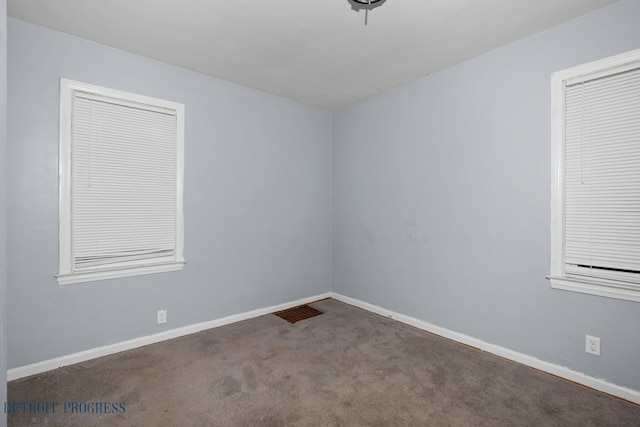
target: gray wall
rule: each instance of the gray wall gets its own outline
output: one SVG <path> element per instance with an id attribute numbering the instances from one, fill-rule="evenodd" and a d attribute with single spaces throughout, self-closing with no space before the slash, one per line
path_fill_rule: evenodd
<path id="1" fill-rule="evenodd" d="M 6 270 L 7 263 L 6 250 L 6 187 L 5 183 L 6 179 L 6 99 L 7 53 L 6 12 L 7 8 L 6 0 L 0 0 L 0 404 L 7 401 L 6 376 L 7 344 L 6 311 L 7 307 L 6 290 L 7 277 Z M 6 415 L 1 411 L 0 415 L 0 427 L 6 426 Z"/>
<path id="2" fill-rule="evenodd" d="M 18 21 L 9 18 L 8 87 L 8 301 L 8 366 L 12 368 L 175 328 L 324 293 L 330 291 L 331 211 L 330 206 L 331 114 L 253 90 Z M 61 286 L 54 279 L 58 265 L 58 141 L 59 79 L 63 77 L 186 104 L 185 174 L 185 254 L 188 264 L 179 272 Z M 156 325 L 156 310 L 168 308 L 168 324 Z"/>
<path id="3" fill-rule="evenodd" d="M 640 390 L 639 304 L 551 289 L 545 277 L 550 267 L 550 76 L 552 72 L 640 47 L 640 0 L 624 1 L 396 89 L 334 114 L 333 291 L 361 300 L 597 377 Z M 602 357 L 596 357 L 585 353 L 585 333 L 602 339 Z"/>

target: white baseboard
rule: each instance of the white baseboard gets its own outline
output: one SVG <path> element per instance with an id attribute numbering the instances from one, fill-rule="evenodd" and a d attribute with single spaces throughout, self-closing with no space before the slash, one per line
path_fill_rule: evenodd
<path id="1" fill-rule="evenodd" d="M 7 370 L 7 382 L 29 376 L 100 357 L 183 336 L 248 319 L 309 303 L 330 297 L 330 293 L 322 294 L 248 312 L 165 331 L 155 334 L 96 348 L 11 369 Z"/>
<path id="2" fill-rule="evenodd" d="M 248 312 L 174 329 L 151 335 L 88 350 L 7 370 L 7 380 L 10 381 L 96 358 L 155 343 L 252 318 L 330 297 L 343 302 L 380 315 L 473 347 L 594 389 L 640 405 L 640 391 L 621 386 L 589 375 L 493 344 L 488 343 L 479 339 L 428 323 L 415 318 L 397 313 L 387 309 L 336 293 L 330 292 Z"/>
<path id="3" fill-rule="evenodd" d="M 488 343 L 479 339 L 428 323 L 415 318 L 390 311 L 381 307 L 339 294 L 331 292 L 330 296 L 335 299 L 371 312 L 384 316 L 420 329 L 479 349 L 493 354 L 551 374 L 588 387 L 623 399 L 640 405 L 640 391 L 621 386 L 602 379 L 596 378 L 568 368 L 538 359 L 532 356 L 515 351 L 496 345 Z"/>

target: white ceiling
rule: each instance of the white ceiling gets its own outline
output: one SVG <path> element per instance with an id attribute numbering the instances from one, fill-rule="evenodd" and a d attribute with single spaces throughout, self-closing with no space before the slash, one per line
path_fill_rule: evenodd
<path id="1" fill-rule="evenodd" d="M 389 0 L 369 13 L 369 24 L 364 26 L 365 11 L 354 11 L 347 0 L 8 0 L 9 16 L 107 45 L 325 109 L 338 109 L 387 89 L 435 72 L 480 54 L 617 1 L 609 0 Z"/>

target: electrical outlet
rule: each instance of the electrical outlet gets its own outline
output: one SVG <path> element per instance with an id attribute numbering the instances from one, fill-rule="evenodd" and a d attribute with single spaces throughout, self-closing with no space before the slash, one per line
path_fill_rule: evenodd
<path id="1" fill-rule="evenodd" d="M 601 338 L 592 336 L 586 335 L 586 352 L 598 356 L 600 356 L 600 339 Z"/>
<path id="2" fill-rule="evenodd" d="M 157 324 L 167 323 L 167 311 L 166 309 L 162 309 L 157 311 Z"/>

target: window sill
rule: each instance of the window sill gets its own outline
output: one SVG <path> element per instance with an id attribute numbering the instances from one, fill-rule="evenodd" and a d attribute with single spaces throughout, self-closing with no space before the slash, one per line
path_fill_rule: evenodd
<path id="1" fill-rule="evenodd" d="M 185 262 L 172 262 L 160 264 L 125 268 L 83 272 L 63 273 L 56 275 L 57 280 L 59 285 L 64 285 L 117 278 L 135 276 L 149 274 L 182 270 Z"/>
<path id="2" fill-rule="evenodd" d="M 631 284 L 612 280 L 577 277 L 564 277 L 548 276 L 552 288 L 606 297 L 631 301 L 640 302 L 640 287 L 635 287 Z"/>

